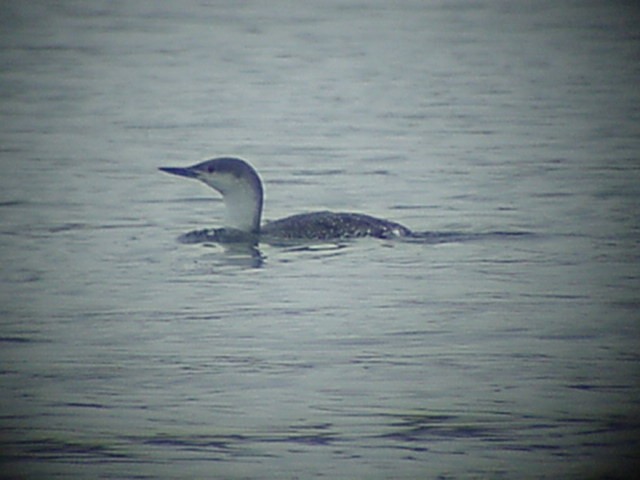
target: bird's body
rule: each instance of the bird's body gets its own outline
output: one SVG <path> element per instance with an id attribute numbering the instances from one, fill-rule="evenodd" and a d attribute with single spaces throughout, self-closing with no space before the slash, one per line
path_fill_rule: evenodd
<path id="1" fill-rule="evenodd" d="M 364 237 L 389 238 L 409 235 L 410 231 L 405 227 L 399 224 L 367 215 L 355 213 L 339 213 L 327 211 L 305 213 L 291 216 L 271 222 L 266 223 L 261 230 L 262 235 L 273 235 L 291 239 L 334 239 Z"/>

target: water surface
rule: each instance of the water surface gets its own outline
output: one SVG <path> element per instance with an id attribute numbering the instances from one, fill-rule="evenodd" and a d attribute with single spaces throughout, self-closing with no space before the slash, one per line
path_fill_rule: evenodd
<path id="1" fill-rule="evenodd" d="M 638 466 L 639 437 L 640 173 L 639 19 L 632 4 L 596 2 L 405 2 L 401 7 L 382 2 L 323 2 L 313 5 L 249 2 L 28 2 L 3 7 L 1 44 L 0 209 L 0 417 L 2 470 L 6 478 L 628 478 Z M 215 245 L 182 245 L 175 238 L 192 229 L 220 226 L 224 206 L 212 190 L 156 172 L 159 165 L 183 165 L 230 153 L 248 159 L 266 182 L 266 219 L 312 210 L 356 211 L 384 217 L 429 234 L 421 241 L 360 241 L 299 247 L 260 246 L 260 259 Z"/>

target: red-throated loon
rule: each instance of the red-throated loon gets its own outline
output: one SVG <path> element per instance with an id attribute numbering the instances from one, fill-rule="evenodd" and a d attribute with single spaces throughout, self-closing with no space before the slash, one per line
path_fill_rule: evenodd
<path id="1" fill-rule="evenodd" d="M 263 189 L 261 180 L 254 168 L 242 159 L 227 157 L 208 160 L 186 168 L 172 167 L 160 167 L 162 171 L 176 175 L 199 180 L 222 194 L 227 213 L 225 228 L 191 232 L 182 237 L 186 242 L 215 241 L 237 241 L 249 238 L 267 240 L 330 240 L 360 237 L 393 238 L 411 235 L 411 230 L 397 223 L 362 214 L 352 213 L 337 213 L 325 211 L 295 215 L 260 225 L 263 203 Z"/>

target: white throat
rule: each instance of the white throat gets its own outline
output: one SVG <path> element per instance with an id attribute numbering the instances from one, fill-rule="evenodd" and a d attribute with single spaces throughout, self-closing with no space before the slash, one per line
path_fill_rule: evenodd
<path id="1" fill-rule="evenodd" d="M 225 227 L 231 228 L 250 233 L 258 233 L 260 226 L 262 207 L 262 186 L 243 177 L 237 177 L 231 174 L 221 173 L 206 177 L 201 178 L 202 181 L 222 194 L 226 209 L 226 216 Z"/>

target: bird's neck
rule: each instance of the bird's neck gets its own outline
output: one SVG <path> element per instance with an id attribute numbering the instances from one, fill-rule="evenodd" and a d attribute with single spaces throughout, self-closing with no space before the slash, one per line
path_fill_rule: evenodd
<path id="1" fill-rule="evenodd" d="M 226 208 L 226 227 L 236 229 L 244 232 L 258 234 L 260 229 L 263 199 L 262 186 L 258 184 L 247 182 L 237 182 L 233 189 L 229 189 L 223 193 L 223 197 Z"/>

